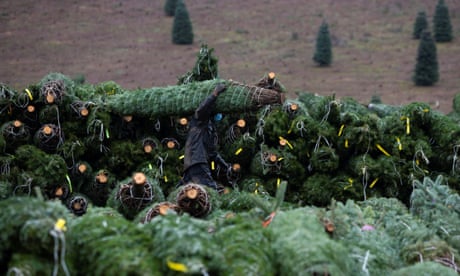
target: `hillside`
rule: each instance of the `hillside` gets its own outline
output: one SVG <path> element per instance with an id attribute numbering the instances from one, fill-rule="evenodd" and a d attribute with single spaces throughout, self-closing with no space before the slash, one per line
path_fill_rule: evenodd
<path id="1" fill-rule="evenodd" d="M 268 71 L 274 71 L 293 97 L 299 90 L 340 97 L 351 96 L 363 103 L 368 103 L 373 95 L 379 95 L 387 104 L 405 104 L 416 101 L 424 101 L 446 113 L 452 111 L 452 97 L 460 91 L 460 27 L 460 1 L 446 0 L 454 29 L 454 42 L 438 45 L 438 59 L 440 66 L 440 81 L 433 87 L 415 87 L 411 80 L 419 41 L 411 39 L 413 24 L 418 10 L 425 10 L 431 20 L 437 0 L 378 1 L 296 0 L 279 1 L 271 0 L 220 1 L 214 0 L 186 0 L 194 30 L 195 44 L 186 46 L 174 45 L 170 42 L 173 18 L 165 16 L 163 9 L 164 1 L 139 0 L 135 1 L 60 1 L 2 0 L 0 4 L 0 60 L 0 81 L 19 90 L 38 81 L 49 72 L 60 72 L 72 76 L 83 74 L 89 84 L 112 80 L 127 88 L 174 85 L 178 77 L 192 68 L 201 43 L 208 44 L 219 58 L 220 77 L 253 84 Z M 328 22 L 333 41 L 333 65 L 329 68 L 317 68 L 312 60 L 317 30 L 324 19 Z"/>

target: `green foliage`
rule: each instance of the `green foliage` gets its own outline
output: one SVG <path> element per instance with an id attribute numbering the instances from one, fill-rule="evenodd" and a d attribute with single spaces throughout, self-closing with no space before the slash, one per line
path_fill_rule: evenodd
<path id="1" fill-rule="evenodd" d="M 165 275 L 177 275 L 178 264 L 188 273 L 194 274 L 203 273 L 214 275 L 219 271 L 220 264 L 223 259 L 223 253 L 220 247 L 214 240 L 210 230 L 214 227 L 210 222 L 194 218 L 186 214 L 179 216 L 174 214 L 163 216 L 154 217 L 151 222 L 145 225 L 151 232 L 151 252 L 161 263 L 160 271 Z"/>
<path id="2" fill-rule="evenodd" d="M 425 11 L 419 11 L 416 18 L 413 29 L 413 34 L 412 34 L 414 39 L 420 39 L 423 31 L 428 30 L 429 26 L 426 13 Z"/>
<path id="3" fill-rule="evenodd" d="M 2 211 L 0 215 L 0 272 L 9 266 L 5 263 L 10 259 L 12 252 L 18 252 L 29 253 L 41 256 L 49 261 L 53 261 L 54 244 L 53 238 L 49 232 L 54 229 L 54 225 L 59 218 L 66 220 L 70 217 L 70 213 L 60 202 L 54 201 L 45 201 L 42 199 L 31 197 L 11 197 L 0 201 L 0 207 Z"/>
<path id="4" fill-rule="evenodd" d="M 179 0 L 166 0 L 165 3 L 164 7 L 164 11 L 167 16 L 173 16 L 175 15 L 176 5 L 178 1 Z"/>
<path id="5" fill-rule="evenodd" d="M 421 262 L 405 267 L 401 268 L 392 272 L 391 272 L 390 276 L 400 276 L 423 275 L 427 275 L 425 276 L 434 275 L 432 276 L 438 275 L 455 276 L 459 274 L 454 270 L 447 267 L 435 261 L 425 261 Z"/>
<path id="6" fill-rule="evenodd" d="M 159 271 L 159 265 L 158 261 L 152 253 L 153 249 L 150 242 L 151 238 L 148 230 L 141 227 L 123 218 L 118 212 L 111 208 L 94 207 L 88 210 L 88 212 L 83 216 L 76 218 L 69 222 L 68 231 L 68 258 L 78 270 L 78 275 L 159 275 L 157 274 L 151 274 Z"/>
<path id="7" fill-rule="evenodd" d="M 273 253 L 269 237 L 269 232 L 262 228 L 261 224 L 258 218 L 249 213 L 239 213 L 224 219 L 221 224 L 217 225 L 216 230 L 213 237 L 223 253 L 223 261 L 221 265 L 222 270 L 220 275 L 276 275 L 276 269 L 274 265 Z"/>
<path id="8" fill-rule="evenodd" d="M 178 84 L 185 84 L 196 81 L 212 80 L 218 78 L 218 58 L 213 55 L 214 48 L 207 49 L 209 48 L 206 44 L 202 44 L 199 52 L 197 55 L 197 59 L 195 64 L 191 71 L 188 72 L 182 76 L 178 80 Z"/>
<path id="9" fill-rule="evenodd" d="M 419 86 L 431 86 L 439 80 L 439 74 L 436 45 L 430 32 L 425 30 L 422 34 L 418 48 L 416 63 L 413 77 L 412 78 L 415 84 Z"/>
<path id="10" fill-rule="evenodd" d="M 345 247 L 341 244 L 331 239 L 325 232 L 318 218 L 318 214 L 315 208 L 304 207 L 290 210 L 277 212 L 273 220 L 267 228 L 272 231 L 272 238 L 271 243 L 272 249 L 275 255 L 276 265 L 279 269 L 280 275 L 304 275 L 307 273 L 313 275 L 319 274 L 340 275 L 352 275 L 352 269 L 351 256 Z"/>
<path id="11" fill-rule="evenodd" d="M 194 37 L 192 24 L 190 18 L 187 8 L 183 0 L 177 0 L 173 25 L 172 32 L 172 42 L 175 44 L 193 44 Z"/>
<path id="12" fill-rule="evenodd" d="M 325 22 L 323 22 L 320 27 L 317 35 L 315 52 L 313 58 L 314 61 L 320 66 L 327 66 L 331 65 L 332 61 L 332 48 L 331 41 L 328 24 Z"/>
<path id="13" fill-rule="evenodd" d="M 459 252 L 460 252 L 460 230 L 457 225 L 460 225 L 460 196 L 456 193 L 452 192 L 448 186 L 444 184 L 445 180 L 442 176 L 438 176 L 435 180 L 425 177 L 423 181 L 415 180 L 414 183 L 415 188 L 411 196 L 411 213 L 420 218 L 432 229 L 436 231 L 436 234 Z"/>
<path id="14" fill-rule="evenodd" d="M 448 7 L 443 0 L 439 0 L 436 6 L 435 13 L 433 19 L 433 24 L 434 40 L 437 42 L 450 42 L 453 38 L 452 27 L 450 19 L 449 11 Z"/>

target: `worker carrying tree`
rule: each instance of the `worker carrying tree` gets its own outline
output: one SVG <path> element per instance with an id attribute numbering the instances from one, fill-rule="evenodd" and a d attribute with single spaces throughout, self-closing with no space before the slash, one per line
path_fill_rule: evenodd
<path id="1" fill-rule="evenodd" d="M 225 170 L 230 171 L 231 167 L 221 156 L 217 151 L 218 138 L 214 124 L 211 117 L 217 97 L 226 90 L 226 86 L 221 83 L 216 85 L 213 91 L 199 106 L 192 117 L 185 146 L 184 167 L 184 174 L 182 179 L 180 180 L 179 185 L 184 185 L 190 183 L 202 184 L 218 190 L 218 186 L 211 173 L 210 165 L 216 165 Z"/>

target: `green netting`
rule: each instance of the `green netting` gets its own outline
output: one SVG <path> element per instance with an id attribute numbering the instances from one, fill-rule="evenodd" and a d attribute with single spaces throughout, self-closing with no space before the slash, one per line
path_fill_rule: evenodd
<path id="1" fill-rule="evenodd" d="M 352 260 L 348 250 L 344 246 L 328 237 L 319 221 L 317 210 L 305 207 L 277 213 L 271 223 L 267 228 L 272 231 L 272 238 L 271 243 L 272 249 L 275 255 L 276 264 L 279 268 L 279 274 L 284 275 L 326 274 L 329 275 L 352 275 Z"/>
<path id="2" fill-rule="evenodd" d="M 183 85 L 163 87 L 155 87 L 147 89 L 128 91 L 107 97 L 107 104 L 109 109 L 116 114 L 125 115 L 133 115 L 142 117 L 153 118 L 174 115 L 187 115 L 192 114 L 198 106 L 214 89 L 218 83 L 224 83 L 227 87 L 226 92 L 220 95 L 216 103 L 215 111 L 223 113 L 242 112 L 256 109 L 261 105 L 281 103 L 281 97 L 278 92 L 224 80 L 207 80 L 209 81 L 195 82 Z"/>

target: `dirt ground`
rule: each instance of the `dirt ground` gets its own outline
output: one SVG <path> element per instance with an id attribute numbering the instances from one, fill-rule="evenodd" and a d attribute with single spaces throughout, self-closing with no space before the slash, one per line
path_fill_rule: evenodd
<path id="1" fill-rule="evenodd" d="M 411 80 L 419 42 L 411 38 L 414 21 L 418 11 L 425 10 L 431 21 L 437 0 L 285 0 L 240 0 L 230 1 L 208 0 L 185 0 L 193 26 L 195 41 L 193 45 L 174 45 L 171 41 L 172 17 L 167 17 L 163 12 L 164 1 L 138 0 L 129 1 L 95 0 L 0 0 L 0 81 L 18 90 L 37 82 L 49 72 L 60 72 L 72 77 L 83 74 L 89 84 L 112 80 L 127 89 L 174 85 L 178 77 L 193 68 L 201 43 L 207 44 L 219 59 L 219 77 L 253 84 L 269 71 L 274 71 L 293 97 L 302 92 L 352 97 L 365 104 L 374 96 L 380 96 L 385 104 L 402 105 L 417 101 L 430 103 L 433 107 L 445 113 L 452 111 L 452 99 L 460 90 L 460 0 L 446 0 L 454 30 L 454 41 L 437 45 L 441 81 L 431 87 L 415 87 Z M 312 60 L 317 32 L 323 20 L 328 23 L 333 43 L 333 64 L 327 68 L 318 68 Z"/>

